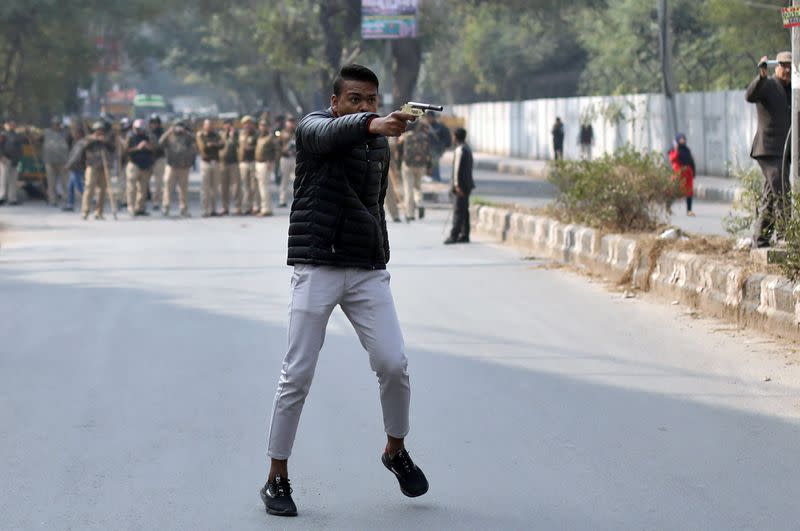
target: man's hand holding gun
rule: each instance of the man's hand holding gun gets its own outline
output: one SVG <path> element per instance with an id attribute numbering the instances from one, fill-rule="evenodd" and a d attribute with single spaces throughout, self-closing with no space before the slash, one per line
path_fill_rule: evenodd
<path id="1" fill-rule="evenodd" d="M 399 111 L 395 111 L 384 117 L 375 118 L 369 122 L 369 133 L 390 137 L 393 136 L 400 136 L 406 129 L 408 122 L 416 120 L 419 117 L 423 116 L 426 111 L 435 111 L 439 112 L 443 111 L 443 106 L 432 105 L 424 103 L 410 102 L 402 107 Z"/>

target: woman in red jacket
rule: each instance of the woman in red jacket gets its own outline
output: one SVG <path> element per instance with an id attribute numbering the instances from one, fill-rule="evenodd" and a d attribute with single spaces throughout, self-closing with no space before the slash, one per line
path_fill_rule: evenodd
<path id="1" fill-rule="evenodd" d="M 669 159 L 673 167 L 676 177 L 680 178 L 681 189 L 686 198 L 687 210 L 687 216 L 695 216 L 692 210 L 693 188 L 693 183 L 695 172 L 695 163 L 691 152 L 686 143 L 686 136 L 680 132 L 675 139 L 673 148 L 669 151 Z"/>

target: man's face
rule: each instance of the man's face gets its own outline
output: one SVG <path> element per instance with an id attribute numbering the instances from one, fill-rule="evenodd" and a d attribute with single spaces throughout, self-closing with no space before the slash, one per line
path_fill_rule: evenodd
<path id="1" fill-rule="evenodd" d="M 206 133 L 210 133 L 212 130 L 212 124 L 210 120 L 205 120 L 203 123 L 203 129 Z"/>
<path id="2" fill-rule="evenodd" d="M 93 133 L 94 138 L 99 141 L 104 141 L 105 139 L 105 131 L 101 129 L 99 129 Z"/>
<path id="3" fill-rule="evenodd" d="M 373 113 L 377 113 L 378 103 L 378 87 L 370 82 L 351 80 L 344 80 L 340 95 L 333 95 L 331 98 L 331 105 L 333 110 L 334 116 L 338 117 L 351 114 L 368 112 Z"/>
<path id="4" fill-rule="evenodd" d="M 151 131 L 155 131 L 158 127 L 159 124 L 156 122 L 150 122 L 149 125 L 149 127 Z"/>
<path id="5" fill-rule="evenodd" d="M 776 66 L 775 71 L 775 76 L 781 81 L 785 84 L 789 84 L 791 80 L 791 62 L 781 62 Z"/>
<path id="6" fill-rule="evenodd" d="M 268 126 L 266 123 L 262 122 L 260 122 L 259 125 L 259 132 L 263 134 L 268 132 Z"/>
<path id="7" fill-rule="evenodd" d="M 285 128 L 287 132 L 292 133 L 295 131 L 296 126 L 296 122 L 293 120 L 287 120 Z"/>
<path id="8" fill-rule="evenodd" d="M 16 128 L 16 122 L 12 120 L 10 120 L 6 122 L 5 125 L 6 130 L 11 131 L 15 130 Z"/>
<path id="9" fill-rule="evenodd" d="M 244 128 L 246 132 L 250 133 L 254 130 L 254 126 L 252 122 L 247 122 L 244 124 Z"/>

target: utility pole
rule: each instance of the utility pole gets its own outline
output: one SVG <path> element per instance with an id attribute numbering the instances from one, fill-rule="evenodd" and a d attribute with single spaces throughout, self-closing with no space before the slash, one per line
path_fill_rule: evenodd
<path id="1" fill-rule="evenodd" d="M 660 37 L 659 42 L 659 47 L 661 63 L 662 81 L 662 87 L 664 95 L 665 108 L 664 109 L 664 129 L 668 144 L 669 145 L 678 132 L 677 115 L 674 98 L 675 90 L 675 86 L 672 65 L 672 43 L 668 0 L 659 0 L 658 12 L 659 32 Z"/>
<path id="2" fill-rule="evenodd" d="M 791 109 L 791 186 L 794 192 L 800 191 L 800 172 L 798 172 L 800 157 L 800 145 L 798 142 L 800 139 L 800 120 L 798 114 L 800 110 L 800 27 L 791 27 L 791 34 L 792 48 Z M 800 6 L 800 0 L 793 0 L 792 5 L 795 7 Z M 799 205 L 794 205 L 796 210 Z"/>

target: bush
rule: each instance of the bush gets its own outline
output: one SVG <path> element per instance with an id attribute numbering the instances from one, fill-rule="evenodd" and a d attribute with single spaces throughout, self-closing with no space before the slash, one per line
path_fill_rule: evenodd
<path id="1" fill-rule="evenodd" d="M 659 224 L 663 214 L 669 214 L 671 202 L 681 196 L 679 183 L 673 180 L 672 169 L 666 165 L 663 156 L 657 153 L 642 153 L 625 146 L 613 154 L 591 161 L 554 161 L 550 163 L 548 179 L 558 190 L 555 206 L 556 213 L 566 221 L 617 232 L 654 230 Z"/>
<path id="2" fill-rule="evenodd" d="M 723 219 L 723 226 L 726 231 L 733 236 L 740 236 L 749 235 L 756 217 L 764 182 L 764 178 L 760 170 L 756 167 L 745 169 L 739 167 L 732 170 L 732 175 L 738 182 L 743 191 L 742 196 L 733 203 L 732 209 Z"/>
<path id="3" fill-rule="evenodd" d="M 779 263 L 782 273 L 788 278 L 794 281 L 800 280 L 800 213 L 796 207 L 792 209 L 792 215 L 784 219 L 777 219 L 777 231 L 784 239 L 784 248 L 786 255 Z M 793 205 L 800 205 L 800 193 L 794 191 L 791 195 L 791 200 Z"/>

